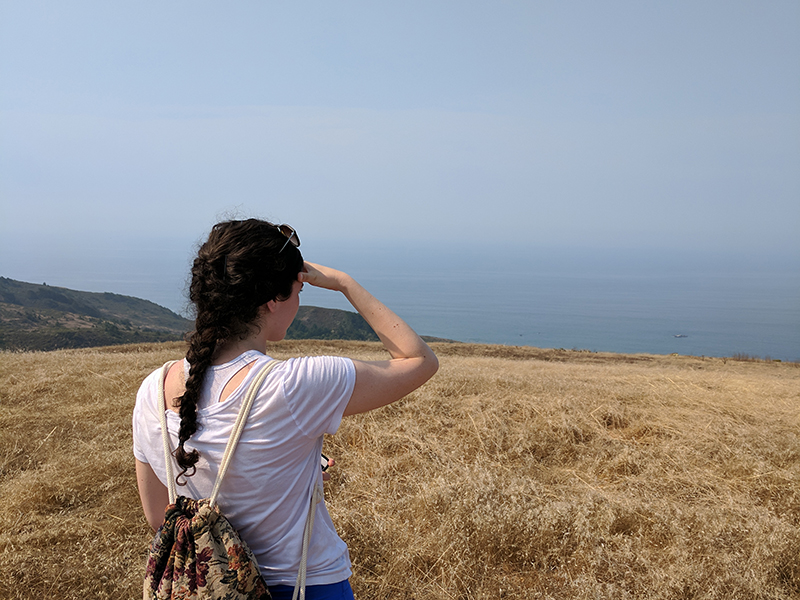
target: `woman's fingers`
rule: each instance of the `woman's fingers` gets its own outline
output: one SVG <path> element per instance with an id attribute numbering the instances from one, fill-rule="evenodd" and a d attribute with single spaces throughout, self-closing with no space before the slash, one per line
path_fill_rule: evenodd
<path id="1" fill-rule="evenodd" d="M 313 286 L 334 290 L 340 290 L 340 279 L 343 274 L 339 271 L 313 263 L 305 262 L 305 270 L 299 274 L 299 280 L 303 283 L 308 283 Z"/>
<path id="2" fill-rule="evenodd" d="M 329 471 L 323 471 L 322 475 L 323 481 L 328 481 L 331 479 L 331 475 Z M 334 466 L 335 462 L 336 461 L 332 458 L 327 458 L 328 464 L 328 468 Z"/>

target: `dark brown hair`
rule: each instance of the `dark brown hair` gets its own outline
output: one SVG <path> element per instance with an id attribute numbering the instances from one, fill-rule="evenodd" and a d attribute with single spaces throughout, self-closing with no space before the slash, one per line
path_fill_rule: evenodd
<path id="1" fill-rule="evenodd" d="M 293 285 L 303 267 L 303 259 L 299 250 L 291 244 L 286 244 L 287 239 L 273 223 L 255 219 L 239 221 L 228 221 L 215 224 L 207 240 L 200 248 L 192 266 L 189 296 L 195 310 L 195 329 L 189 336 L 189 347 L 186 357 L 190 366 L 184 394 L 176 400 L 180 415 L 179 444 L 174 454 L 178 464 L 183 469 L 177 478 L 193 476 L 199 456 L 197 449 L 186 452 L 184 444 L 197 430 L 197 405 L 204 376 L 212 361 L 217 347 L 227 340 L 247 336 L 255 325 L 259 307 L 272 300 L 284 301 L 290 297 Z"/>

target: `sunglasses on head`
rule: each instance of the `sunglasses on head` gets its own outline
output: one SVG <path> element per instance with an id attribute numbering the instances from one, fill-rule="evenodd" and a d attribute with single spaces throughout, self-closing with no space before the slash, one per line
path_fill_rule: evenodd
<path id="1" fill-rule="evenodd" d="M 296 247 L 300 247 L 300 241 L 298 236 L 295 230 L 290 226 L 286 224 L 282 224 L 275 227 L 288 239 L 280 249 L 279 253 L 283 251 L 290 242 Z"/>

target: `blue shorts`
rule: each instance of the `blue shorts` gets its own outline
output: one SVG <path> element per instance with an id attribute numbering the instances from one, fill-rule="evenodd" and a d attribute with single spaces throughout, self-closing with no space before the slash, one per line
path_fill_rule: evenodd
<path id="1" fill-rule="evenodd" d="M 307 600 L 354 600 L 354 596 L 348 579 L 338 583 L 332 584 L 306 586 L 305 595 Z M 294 586 L 278 585 L 276 586 L 269 586 L 269 591 L 272 596 L 273 600 L 291 600 L 294 592 Z"/>

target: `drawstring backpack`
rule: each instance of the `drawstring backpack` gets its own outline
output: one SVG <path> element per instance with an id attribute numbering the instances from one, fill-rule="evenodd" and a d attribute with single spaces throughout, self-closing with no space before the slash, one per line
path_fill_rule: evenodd
<path id="1" fill-rule="evenodd" d="M 271 596 L 264 581 L 253 553 L 216 504 L 218 493 L 257 392 L 267 375 L 279 361 L 268 362 L 249 387 L 227 444 L 211 496 L 200 500 L 177 496 L 171 461 L 171 452 L 165 412 L 164 381 L 167 373 L 174 361 L 165 364 L 160 375 L 158 391 L 159 414 L 163 438 L 169 497 L 164 522 L 159 528 L 150 546 L 144 582 L 143 600 L 270 600 Z M 295 586 L 293 600 L 305 598 L 306 562 L 316 506 L 323 496 L 320 486 L 315 484 L 304 531 L 301 562 Z"/>

